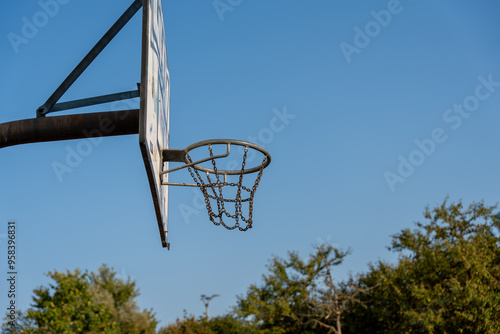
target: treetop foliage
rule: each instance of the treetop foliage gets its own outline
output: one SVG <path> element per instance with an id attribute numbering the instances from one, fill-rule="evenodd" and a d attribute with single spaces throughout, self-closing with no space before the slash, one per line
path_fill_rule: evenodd
<path id="1" fill-rule="evenodd" d="M 140 293 L 135 287 L 135 283 L 129 280 L 125 281 L 116 277 L 114 270 L 103 264 L 96 273 L 83 272 L 77 269 L 73 272 L 68 270 L 64 273 L 54 271 L 47 274 L 54 282 L 47 287 L 41 287 L 34 290 L 33 305 L 27 312 L 18 314 L 17 323 L 13 325 L 6 322 L 2 327 L 2 333 L 107 333 L 111 334 L 120 333 L 139 333 L 144 334 L 155 333 L 157 322 L 152 311 L 140 311 L 134 299 Z"/>
<path id="2" fill-rule="evenodd" d="M 399 254 L 398 264 L 391 264 L 380 262 L 371 266 L 369 272 L 361 275 L 357 285 L 371 289 L 371 293 L 362 299 L 363 308 L 358 305 L 349 310 L 345 321 L 350 324 L 351 332 L 362 332 L 361 326 L 376 329 L 371 333 L 399 333 L 403 332 L 430 333 L 497 333 L 500 326 L 500 226 L 499 215 L 494 213 L 496 206 L 486 206 L 483 202 L 473 203 L 465 209 L 461 202 L 449 204 L 445 200 L 443 204 L 433 209 L 426 208 L 424 216 L 428 221 L 424 223 L 417 222 L 415 230 L 406 229 L 393 236 L 391 249 Z"/>
<path id="3" fill-rule="evenodd" d="M 432 209 L 427 207 L 424 213 L 425 222 L 416 222 L 414 229 L 406 228 L 393 236 L 389 249 L 399 255 L 395 263 L 380 261 L 370 264 L 368 270 L 342 281 L 335 278 L 335 270 L 350 253 L 327 244 L 315 245 L 312 254 L 302 259 L 297 252 L 289 252 L 286 258 L 272 257 L 260 284 L 251 284 L 246 293 L 237 297 L 237 303 L 229 313 L 209 320 L 188 315 L 159 330 L 158 334 L 225 333 L 293 334 L 298 333 L 372 334 L 427 333 L 431 334 L 452 333 L 498 333 L 500 326 L 500 214 L 495 206 L 488 206 L 481 202 L 465 206 L 460 202 L 451 204 L 446 201 Z M 133 281 L 118 279 L 113 269 L 103 265 L 94 273 L 78 271 L 62 273 L 55 271 L 47 274 L 55 281 L 47 287 L 36 288 L 33 307 L 20 315 L 16 326 L 2 325 L 3 333 L 155 333 L 157 322 L 151 310 L 140 310 L 135 301 L 139 291 Z"/>

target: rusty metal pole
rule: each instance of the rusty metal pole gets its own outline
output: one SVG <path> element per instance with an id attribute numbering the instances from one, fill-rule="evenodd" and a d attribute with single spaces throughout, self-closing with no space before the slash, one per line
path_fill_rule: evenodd
<path id="1" fill-rule="evenodd" d="M 9 122 L 0 124 L 0 148 L 16 145 L 32 143 L 87 138 L 137 134 L 139 130 L 139 109 L 129 110 L 81 114 L 28 119 Z"/>

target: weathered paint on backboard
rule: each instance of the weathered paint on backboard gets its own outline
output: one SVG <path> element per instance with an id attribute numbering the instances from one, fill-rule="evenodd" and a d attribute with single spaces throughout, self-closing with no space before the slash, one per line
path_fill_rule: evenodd
<path id="1" fill-rule="evenodd" d="M 168 168 L 168 163 L 162 164 L 162 149 L 169 149 L 169 120 L 170 88 L 169 73 L 168 69 L 163 16 L 161 0 L 143 0 L 143 23 L 140 101 L 139 141 L 148 177 L 163 247 L 167 247 L 168 219 L 168 186 L 162 185 L 162 181 L 168 182 L 168 174 L 163 176 L 159 174 L 164 168 Z"/>

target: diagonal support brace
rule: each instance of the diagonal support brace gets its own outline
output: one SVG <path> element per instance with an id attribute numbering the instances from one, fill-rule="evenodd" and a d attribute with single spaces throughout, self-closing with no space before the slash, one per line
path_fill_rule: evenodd
<path id="1" fill-rule="evenodd" d="M 37 117 L 44 117 L 47 113 L 52 112 L 52 109 L 61 97 L 71 86 L 84 71 L 125 25 L 135 14 L 142 6 L 142 0 L 135 0 L 133 3 L 117 21 L 113 25 L 97 43 L 82 60 L 43 105 L 38 108 L 36 114 Z"/>

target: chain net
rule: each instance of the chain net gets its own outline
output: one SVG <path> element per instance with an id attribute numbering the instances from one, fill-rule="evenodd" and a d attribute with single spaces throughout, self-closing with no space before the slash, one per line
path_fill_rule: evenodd
<path id="1" fill-rule="evenodd" d="M 217 226 L 221 225 L 229 230 L 233 230 L 237 228 L 241 231 L 245 231 L 252 228 L 253 206 L 254 195 L 260 182 L 265 164 L 268 158 L 265 155 L 254 184 L 251 189 L 243 185 L 243 178 L 247 157 L 248 147 L 245 147 L 243 157 L 242 167 L 238 176 L 238 182 L 234 183 L 228 182 L 222 173 L 217 170 L 213 152 L 212 145 L 208 145 L 209 150 L 214 173 L 211 179 L 210 173 L 206 172 L 206 180 L 201 177 L 200 173 L 196 168 L 188 167 L 189 172 L 197 185 L 203 193 L 206 206 L 210 220 Z M 224 187 L 235 187 L 236 191 L 235 198 L 231 199 L 223 197 L 223 191 Z M 243 203 L 248 201 L 248 216 L 246 219 L 243 214 Z M 223 218 L 232 218 L 236 222 L 232 226 L 225 223 Z M 227 212 L 226 206 L 232 207 L 234 203 L 234 213 Z M 193 162 L 188 152 L 186 157 L 191 164 Z M 211 204 L 216 204 L 216 210 L 214 211 L 215 206 Z M 215 178 L 212 182 L 213 177 Z"/>

